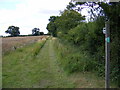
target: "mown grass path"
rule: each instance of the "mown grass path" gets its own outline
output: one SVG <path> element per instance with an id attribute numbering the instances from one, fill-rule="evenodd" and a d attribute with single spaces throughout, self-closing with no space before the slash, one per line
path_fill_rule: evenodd
<path id="1" fill-rule="evenodd" d="M 55 43 L 53 38 L 51 39 L 49 39 L 44 46 L 37 57 L 41 59 L 37 59 L 42 63 L 40 64 L 46 68 L 41 69 L 39 70 L 43 73 L 40 74 L 44 74 L 39 83 L 40 84 L 35 87 L 46 88 L 104 88 L 104 80 L 95 76 L 96 75 L 90 72 L 80 73 L 76 73 L 68 75 L 67 75 L 65 71 L 63 71 L 61 67 L 59 65 L 58 60 L 61 59 L 57 56 L 57 52 L 54 47 L 54 43 Z"/>
<path id="2" fill-rule="evenodd" d="M 43 76 L 40 80 L 38 85 L 34 86 L 36 87 L 45 88 L 66 88 L 64 87 L 68 88 L 72 88 L 74 87 L 73 83 L 70 82 L 70 79 L 69 81 L 66 75 L 60 68 L 57 62 L 57 58 L 56 53 L 54 50 L 53 44 L 53 40 L 51 38 L 50 41 L 49 39 L 41 50 L 37 57 L 39 62 L 41 62 L 40 66 L 41 65 L 45 68 L 40 69 L 40 72 L 43 72 L 40 74 L 43 74 Z"/>

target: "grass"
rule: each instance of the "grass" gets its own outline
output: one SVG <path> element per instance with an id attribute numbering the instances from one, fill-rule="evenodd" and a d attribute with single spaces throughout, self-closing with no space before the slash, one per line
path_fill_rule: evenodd
<path id="1" fill-rule="evenodd" d="M 45 45 L 42 49 L 38 56 L 38 57 L 42 57 L 41 61 L 42 59 L 40 66 L 41 64 L 43 68 L 41 69 L 40 70 L 42 77 L 40 78 L 39 83 L 34 86 L 34 87 L 39 88 L 68 88 L 66 87 L 70 88 L 73 88 L 74 86 L 74 84 L 68 80 L 67 75 L 66 77 L 65 71 L 64 73 L 58 65 L 57 61 L 57 57 L 54 51 L 54 49 L 52 43 L 53 43 L 52 40 L 48 40 Z"/>
<path id="2" fill-rule="evenodd" d="M 69 46 L 67 42 L 67 45 L 65 42 L 61 42 L 57 39 L 55 39 L 54 42 L 54 46 L 56 49 L 57 55 L 59 58 L 58 62 L 60 67 L 62 67 L 65 72 L 67 73 L 69 80 L 70 80 L 74 83 L 76 88 L 104 88 L 105 86 L 105 82 L 104 77 L 99 77 L 94 69 L 96 67 L 96 63 L 91 60 L 91 59 L 88 55 L 87 57 L 87 53 L 82 52 L 82 51 L 75 47 L 70 45 L 69 43 Z M 114 88 L 118 87 L 112 83 L 111 82 L 110 87 Z"/>
<path id="3" fill-rule="evenodd" d="M 32 44 L 23 48 L 17 49 L 16 51 L 12 51 L 8 54 L 4 56 L 3 57 L 3 88 L 66 88 L 64 87 L 73 88 L 74 86 L 74 84 L 68 80 L 66 74 L 63 72 L 62 71 L 57 64 L 56 60 L 57 58 L 53 49 L 53 46 L 51 40 L 49 40 L 45 43 L 44 47 L 42 43 L 43 42 Z M 43 46 L 38 53 L 38 51 L 35 51 L 38 49 L 38 45 Z M 37 54 L 35 53 L 37 52 Z"/>
<path id="4" fill-rule="evenodd" d="M 57 44 L 56 39 L 53 38 L 48 40 L 47 39 L 46 43 L 42 41 L 43 42 L 37 42 L 33 44 L 31 44 L 22 48 L 18 48 L 17 50 L 9 52 L 9 53 L 3 56 L 3 88 L 104 88 L 104 79 L 96 76 L 93 72 L 79 72 L 68 74 L 67 74 L 66 70 L 65 72 L 59 62 L 61 59 L 62 58 L 58 55 L 59 51 L 60 50 L 56 49 L 55 48 Z M 63 49 L 65 48 L 60 48 Z"/>
<path id="5" fill-rule="evenodd" d="M 40 41 L 42 42 L 37 42 L 34 44 L 29 45 L 24 47 L 25 48 L 20 48 L 14 51 L 9 52 L 8 54 L 3 56 L 3 72 L 2 76 L 3 80 L 3 87 L 9 88 L 10 87 L 16 87 L 14 88 L 19 87 L 19 88 L 22 87 L 32 87 L 33 84 L 37 82 L 38 82 L 39 79 L 38 79 L 40 75 L 39 76 L 40 72 L 39 71 L 41 67 L 39 64 L 41 63 L 39 61 L 32 57 L 37 54 L 34 54 L 39 51 L 36 51 L 36 50 L 41 48 L 45 42 L 46 41 Z M 39 46 L 40 48 L 37 47 Z"/>

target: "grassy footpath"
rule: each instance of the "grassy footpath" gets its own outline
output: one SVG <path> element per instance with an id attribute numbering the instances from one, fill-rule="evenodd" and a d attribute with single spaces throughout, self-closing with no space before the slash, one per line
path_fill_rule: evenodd
<path id="1" fill-rule="evenodd" d="M 4 56 L 3 57 L 3 88 L 75 88 L 104 88 L 104 80 L 95 76 L 94 74 L 90 72 L 80 73 L 76 73 L 68 75 L 66 73 L 60 66 L 58 62 L 59 62 L 60 59 L 58 55 L 57 54 L 58 51 L 54 48 L 55 43 L 56 43 L 54 39 L 48 39 L 46 43 L 44 42 L 38 42 L 34 44 L 32 44 L 23 48 L 20 48 L 15 51 L 9 53 Z"/>
<path id="2" fill-rule="evenodd" d="M 74 85 L 70 82 L 68 81 L 66 76 L 64 72 L 61 71 L 57 64 L 56 60 L 57 58 L 53 49 L 52 41 L 50 40 L 49 40 L 45 43 L 44 47 L 43 45 L 44 42 L 36 43 L 29 46 L 23 47 L 25 48 L 16 49 L 18 50 L 9 53 L 4 56 L 3 57 L 3 88 L 38 88 L 49 88 L 70 87 L 74 87 Z M 43 48 L 40 50 L 41 45 Z M 39 49 L 39 51 L 37 50 Z"/>
<path id="3" fill-rule="evenodd" d="M 39 54 L 38 57 L 42 57 L 41 66 L 42 64 L 43 69 L 40 69 L 41 75 L 42 73 L 42 78 L 40 79 L 39 84 L 38 84 L 34 87 L 43 88 L 67 88 L 65 87 L 71 88 L 75 87 L 73 83 L 71 82 L 70 81 L 67 77 L 64 71 L 63 72 L 59 66 L 58 67 L 56 52 L 54 50 L 53 44 L 53 40 L 50 39 L 50 41 L 49 39 Z"/>

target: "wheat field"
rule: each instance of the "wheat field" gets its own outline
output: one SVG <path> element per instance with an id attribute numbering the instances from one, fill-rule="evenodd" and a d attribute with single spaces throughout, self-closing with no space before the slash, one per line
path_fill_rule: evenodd
<path id="1" fill-rule="evenodd" d="M 48 38 L 50 36 L 28 36 L 24 37 L 3 37 L 2 40 L 2 51 L 3 55 L 4 53 L 9 51 L 14 50 L 17 48 L 20 48 L 26 45 L 28 45 L 37 41 L 44 40 Z"/>

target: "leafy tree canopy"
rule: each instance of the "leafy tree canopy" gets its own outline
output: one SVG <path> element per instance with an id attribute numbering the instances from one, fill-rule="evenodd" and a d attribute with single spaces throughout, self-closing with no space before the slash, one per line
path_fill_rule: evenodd
<path id="1" fill-rule="evenodd" d="M 40 29 L 38 28 L 33 28 L 32 31 L 32 35 L 36 36 L 39 35 L 40 35 Z"/>
<path id="2" fill-rule="evenodd" d="M 55 21 L 56 21 L 56 19 L 60 18 L 57 16 L 51 16 L 49 20 L 51 22 L 48 23 L 46 28 L 49 32 L 51 34 L 54 36 L 58 35 L 56 33 L 57 29 L 57 25 Z"/>
<path id="3" fill-rule="evenodd" d="M 52 33 L 51 34 L 54 36 L 57 36 L 57 33 L 61 32 L 65 34 L 67 33 L 67 31 L 75 27 L 79 24 L 84 20 L 85 20 L 85 17 L 83 16 L 79 13 L 73 10 L 64 10 L 61 14 L 61 16 L 51 16 L 49 20 L 50 21 L 47 26 L 48 31 Z"/>
<path id="4" fill-rule="evenodd" d="M 11 36 L 18 36 L 20 34 L 19 27 L 13 26 L 9 26 L 7 30 L 4 32 L 11 34 Z"/>

